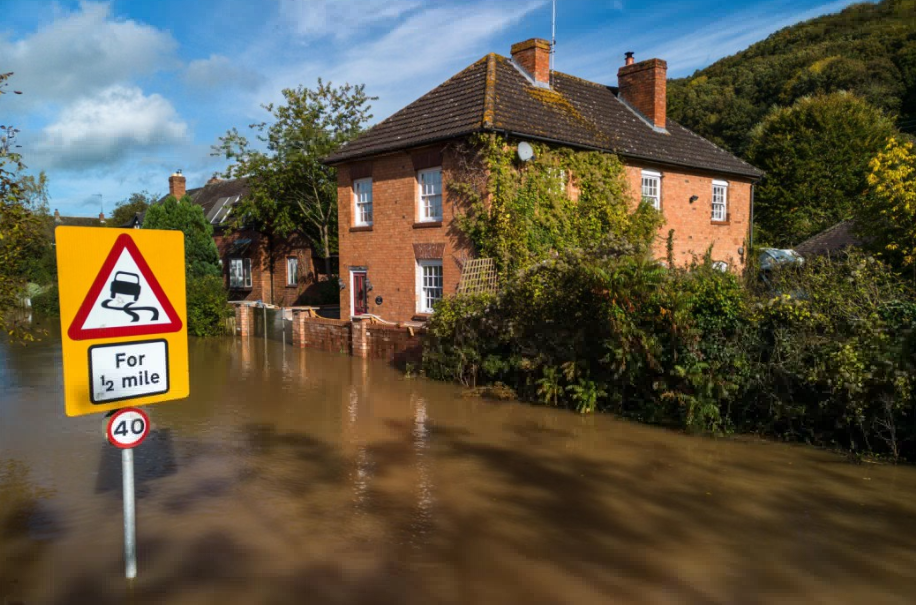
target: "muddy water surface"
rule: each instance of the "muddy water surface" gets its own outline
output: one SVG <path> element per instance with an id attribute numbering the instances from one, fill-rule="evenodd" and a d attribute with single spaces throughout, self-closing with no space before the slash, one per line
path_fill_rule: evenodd
<path id="1" fill-rule="evenodd" d="M 105 440 L 103 415 L 67 419 L 62 411 L 59 343 L 52 339 L 27 348 L 0 346 L 0 604 L 217 603 L 447 604 L 472 603 L 668 603 L 689 604 L 826 603 L 916 603 L 916 468 L 850 464 L 831 454 L 803 447 L 695 438 L 602 416 L 588 417 L 551 409 L 463 398 L 457 387 L 406 377 L 383 364 L 252 340 L 191 341 L 191 399 L 148 407 L 155 429 L 137 451 L 139 576 L 131 586 L 123 579 L 120 456 Z"/>

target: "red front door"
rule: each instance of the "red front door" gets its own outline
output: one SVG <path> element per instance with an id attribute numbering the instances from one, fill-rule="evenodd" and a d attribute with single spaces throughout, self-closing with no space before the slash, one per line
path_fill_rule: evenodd
<path id="1" fill-rule="evenodd" d="M 353 272 L 353 315 L 357 316 L 368 313 L 368 294 L 366 288 L 367 276 L 367 272 Z"/>

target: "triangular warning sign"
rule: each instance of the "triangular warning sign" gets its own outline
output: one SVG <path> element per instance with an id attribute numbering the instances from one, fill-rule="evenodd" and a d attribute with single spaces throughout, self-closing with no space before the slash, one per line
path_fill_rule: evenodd
<path id="1" fill-rule="evenodd" d="M 182 323 L 153 273 L 129 234 L 121 234 L 117 239 L 68 330 L 69 337 L 74 340 L 80 340 L 168 333 L 179 331 L 182 327 Z"/>

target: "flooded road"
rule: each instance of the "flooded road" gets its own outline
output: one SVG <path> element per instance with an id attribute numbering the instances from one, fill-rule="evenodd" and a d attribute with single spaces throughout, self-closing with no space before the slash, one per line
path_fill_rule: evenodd
<path id="1" fill-rule="evenodd" d="M 848 464 L 835 455 L 803 447 L 696 438 L 601 416 L 584 417 L 552 409 L 464 398 L 458 387 L 404 376 L 384 364 L 253 340 L 191 340 L 191 399 L 146 407 L 154 424 L 150 437 L 136 451 L 139 578 L 130 586 L 123 578 L 120 454 L 105 442 L 103 414 L 68 419 L 62 410 L 59 342 L 52 339 L 28 348 L 0 346 L 0 604 L 217 603 L 443 604 L 486 603 L 662 603 L 695 604 L 820 603 L 916 603 L 916 468 Z"/>

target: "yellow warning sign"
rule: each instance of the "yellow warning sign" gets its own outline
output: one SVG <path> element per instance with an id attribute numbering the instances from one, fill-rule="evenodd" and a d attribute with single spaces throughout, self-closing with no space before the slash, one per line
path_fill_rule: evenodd
<path id="1" fill-rule="evenodd" d="M 135 230 L 83 227 L 58 227 L 56 231 L 63 353 L 65 410 L 69 417 L 108 411 L 127 406 L 137 406 L 188 397 L 189 391 L 186 312 L 184 237 L 179 231 Z"/>

